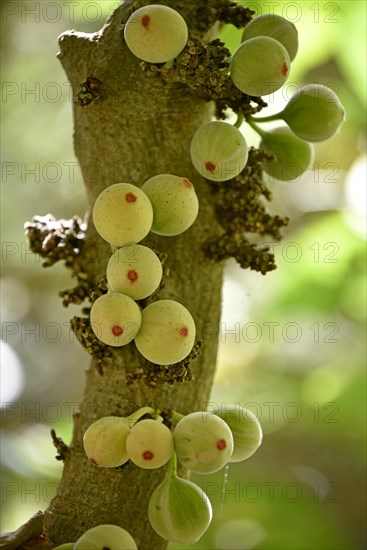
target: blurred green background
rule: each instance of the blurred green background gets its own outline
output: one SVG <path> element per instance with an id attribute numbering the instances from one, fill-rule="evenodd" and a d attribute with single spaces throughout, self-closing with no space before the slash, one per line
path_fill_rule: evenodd
<path id="1" fill-rule="evenodd" d="M 365 548 L 365 302 L 366 69 L 366 2 L 360 1 L 246 2 L 257 14 L 275 12 L 296 23 L 301 45 L 286 86 L 269 99 L 268 114 L 280 110 L 294 90 L 294 84 L 319 82 L 336 90 L 346 109 L 348 118 L 336 136 L 317 145 L 313 168 L 294 183 L 269 182 L 275 196 L 270 210 L 292 217 L 284 241 L 274 247 L 278 269 L 264 277 L 228 263 L 223 291 L 223 309 L 218 367 L 210 404 L 233 403 L 249 407 L 261 419 L 265 441 L 253 457 L 210 476 L 192 477 L 208 494 L 214 507 L 213 523 L 199 543 L 184 548 L 227 550 L 355 550 Z M 64 310 L 56 292 L 74 284 L 68 273 L 60 264 L 46 271 L 28 249 L 22 225 L 34 215 L 50 212 L 58 218 L 84 213 L 86 197 L 72 147 L 72 103 L 67 79 L 56 57 L 58 34 L 71 28 L 87 32 L 98 30 L 109 13 L 118 5 L 118 1 L 70 2 L 2 2 L 2 55 L 1 314 L 1 459 L 1 531 L 14 530 L 33 513 L 46 507 L 55 492 L 62 467 L 56 460 L 49 433 L 51 427 L 68 442 L 71 434 L 71 418 L 84 389 L 84 373 L 90 361 L 69 330 L 68 320 L 80 310 L 74 306 Z M 221 35 L 233 50 L 240 42 L 240 32 L 226 26 Z M 250 144 L 259 142 L 252 130 L 241 127 Z M 171 544 L 172 550 L 185 547 Z"/>

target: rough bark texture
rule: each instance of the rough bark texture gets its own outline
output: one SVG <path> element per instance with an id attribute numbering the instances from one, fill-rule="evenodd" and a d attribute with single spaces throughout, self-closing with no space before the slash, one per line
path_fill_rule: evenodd
<path id="1" fill-rule="evenodd" d="M 163 477 L 163 469 L 147 471 L 128 464 L 120 469 L 99 469 L 89 464 L 83 451 L 82 438 L 85 429 L 97 418 L 109 415 L 128 415 L 138 408 L 147 405 L 161 409 L 171 407 L 183 413 L 203 409 L 209 399 L 216 361 L 217 335 L 213 327 L 218 327 L 220 314 L 222 265 L 204 260 L 200 247 L 216 228 L 210 189 L 194 170 L 189 159 L 189 144 L 194 131 L 211 117 L 214 106 L 194 96 L 185 86 L 164 84 L 159 77 L 148 77 L 141 68 L 140 61 L 129 52 L 123 41 L 122 25 L 131 13 L 131 1 L 118 8 L 101 32 L 90 35 L 70 31 L 60 37 L 60 60 L 72 85 L 75 97 L 80 91 L 81 85 L 92 76 L 100 81 L 101 98 L 86 106 L 74 105 L 75 149 L 84 176 L 88 199 L 89 211 L 101 190 L 114 183 L 125 181 L 141 186 L 147 178 L 160 173 L 171 173 L 187 177 L 194 183 L 200 202 L 199 218 L 188 231 L 178 237 L 164 238 L 154 237 L 160 251 L 167 253 L 170 274 L 159 297 L 178 300 L 189 309 L 196 322 L 198 337 L 205 339 L 200 356 L 192 364 L 195 380 L 173 385 L 165 383 L 152 387 L 140 382 L 126 385 L 126 373 L 140 365 L 141 359 L 133 344 L 114 350 L 111 364 L 105 366 L 102 377 L 92 363 L 87 373 L 85 394 L 78 413 L 75 417 L 73 441 L 64 462 L 64 470 L 58 493 L 46 512 L 46 531 L 52 542 L 59 543 L 76 540 L 84 530 L 101 523 L 112 523 L 127 528 L 135 539 L 140 550 L 166 549 L 167 544 L 151 530 L 147 517 L 148 496 Z M 85 259 L 85 269 L 96 282 L 103 274 L 111 252 L 108 245 L 100 239 L 90 222 L 87 234 L 89 249 L 99 252 Z M 178 9 L 189 22 L 195 11 L 207 4 L 204 0 L 172 1 L 164 3 Z"/>

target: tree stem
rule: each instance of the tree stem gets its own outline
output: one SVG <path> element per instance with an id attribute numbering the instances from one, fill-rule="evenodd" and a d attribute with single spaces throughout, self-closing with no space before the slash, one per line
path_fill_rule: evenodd
<path id="1" fill-rule="evenodd" d="M 77 100 L 74 106 L 74 144 L 85 182 L 88 202 L 87 207 L 88 226 L 85 248 L 97 252 L 84 258 L 84 271 L 95 284 L 104 274 L 112 250 L 97 234 L 90 218 L 91 209 L 97 196 L 105 187 L 118 182 L 130 182 L 140 187 L 148 178 L 161 173 L 170 173 L 188 178 L 195 186 L 200 206 L 198 219 L 188 231 L 176 237 L 160 237 L 150 234 L 142 245 L 154 241 L 155 247 L 166 254 L 170 274 L 158 298 L 177 300 L 188 308 L 195 321 L 198 338 L 203 343 L 200 355 L 192 364 L 194 380 L 184 383 L 147 385 L 144 380 L 144 361 L 133 344 L 111 350 L 111 360 L 103 365 L 103 376 L 98 372 L 94 359 L 86 375 L 86 388 L 79 412 L 75 415 L 73 437 L 64 461 L 64 470 L 57 494 L 45 513 L 45 528 L 50 540 L 58 544 L 76 539 L 89 528 L 102 523 L 113 523 L 127 529 L 135 539 L 140 550 L 164 550 L 168 544 L 151 529 L 147 515 L 147 506 L 150 495 L 163 478 L 164 470 L 143 470 L 130 463 L 115 469 L 97 468 L 90 465 L 83 449 L 83 434 L 92 422 L 103 416 L 128 416 L 141 407 L 149 407 L 155 410 L 174 409 L 184 413 L 206 409 L 214 376 L 220 316 L 221 290 L 223 263 L 209 263 L 200 248 L 206 240 L 220 231 L 215 215 L 211 189 L 192 167 L 189 155 L 190 140 L 198 127 L 212 118 L 214 104 L 196 96 L 185 85 L 164 83 L 158 76 L 147 77 L 139 61 L 125 46 L 121 29 L 131 12 L 130 0 L 118 8 L 101 31 L 90 35 L 73 31 L 66 32 L 59 38 L 60 50 L 59 58 L 73 87 L 73 95 L 79 99 L 83 83 L 98 82 L 98 98 L 85 105 Z M 201 5 L 204 10 L 207 2 L 173 0 L 165 3 L 178 9 L 189 20 Z M 132 383 L 127 383 L 127 374 L 142 372 L 142 378 Z"/>

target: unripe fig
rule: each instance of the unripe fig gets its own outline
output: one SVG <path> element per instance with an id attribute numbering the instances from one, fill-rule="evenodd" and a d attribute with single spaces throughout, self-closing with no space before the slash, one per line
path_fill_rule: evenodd
<path id="1" fill-rule="evenodd" d="M 306 141 L 314 142 L 326 140 L 335 134 L 345 118 L 345 111 L 340 101 L 335 93 L 329 87 L 319 84 L 310 84 L 302 87 L 294 94 L 278 118 L 282 118 L 289 126 L 296 136 Z"/>
<path id="2" fill-rule="evenodd" d="M 140 8 L 131 15 L 126 24 L 124 30 L 124 35 L 126 43 L 129 48 L 135 56 L 147 62 L 156 63 L 163 63 L 174 59 L 184 48 L 187 42 L 188 36 L 188 31 L 186 23 L 182 16 L 172 8 L 162 5 L 151 4 Z"/>
<path id="3" fill-rule="evenodd" d="M 96 229 L 103 239 L 115 246 L 123 246 L 132 242 L 136 243 L 140 241 L 147 235 L 151 228 L 153 220 L 153 211 L 151 203 L 145 193 L 138 187 L 129 183 L 116 183 L 103 190 L 98 196 L 95 202 L 92 215 L 94 224 Z"/>
<path id="4" fill-rule="evenodd" d="M 105 524 L 103 525 L 99 525 L 90 529 L 83 534 L 75 543 L 74 550 L 138 550 L 137 546 L 132 536 L 124 529 L 115 525 Z"/>
<path id="5" fill-rule="evenodd" d="M 134 425 L 126 440 L 126 449 L 128 456 L 134 464 L 145 469 L 153 469 L 161 467 L 168 462 L 173 452 L 173 437 L 169 428 L 163 424 L 155 420 L 149 419 L 144 419 Z"/>
<path id="6" fill-rule="evenodd" d="M 74 543 L 65 543 L 61 545 L 54 548 L 54 550 L 74 550 Z"/>
<path id="7" fill-rule="evenodd" d="M 242 39 L 243 41 L 260 36 L 268 36 L 280 42 L 286 49 L 291 62 L 294 59 L 298 50 L 298 32 L 294 24 L 283 17 L 275 14 L 264 14 L 253 19 L 247 24 L 243 32 Z"/>
<path id="8" fill-rule="evenodd" d="M 152 294 L 158 287 L 162 278 L 162 265 L 157 255 L 148 247 L 137 244 L 131 244 L 118 249 L 111 257 L 108 263 L 106 273 L 108 285 L 112 291 L 124 294 L 135 300 L 140 300 L 145 298 Z"/>
<path id="9" fill-rule="evenodd" d="M 187 480 L 182 479 L 174 474 L 166 477 L 163 481 L 154 491 L 150 499 L 148 507 L 148 516 L 152 527 L 161 537 L 172 542 L 183 544 L 192 544 L 199 540 L 209 526 L 212 518 L 212 509 L 211 504 L 206 494 L 195 484 Z"/>
<path id="10" fill-rule="evenodd" d="M 203 411 L 201 412 L 195 412 L 183 417 L 178 423 L 173 432 L 175 451 L 180 462 L 188 469 L 194 472 L 207 474 L 215 472 L 222 468 L 229 460 L 233 451 L 233 438 L 231 430 L 225 422 L 217 416 Z"/>
<path id="11" fill-rule="evenodd" d="M 247 40 L 240 45 L 234 53 L 230 65 L 230 75 L 234 83 L 242 92 L 252 96 L 259 96 L 268 95 L 279 89 L 285 82 L 289 76 L 290 66 L 290 61 L 288 53 L 284 46 L 276 40 L 267 36 L 259 36 Z"/>
<path id="12" fill-rule="evenodd" d="M 142 319 L 141 311 L 138 305 L 129 297 L 116 292 L 109 292 L 101 296 L 92 304 L 90 315 L 91 328 L 98 339 L 104 343 L 111 346 L 118 347 L 125 345 L 132 341 L 138 333 L 141 325 Z"/>
<path id="13" fill-rule="evenodd" d="M 140 330 L 135 339 L 135 343 L 139 351 L 145 358 L 154 363 L 161 365 L 169 365 L 177 363 L 182 360 L 191 352 L 195 339 L 196 330 L 194 321 L 188 310 L 181 304 L 172 300 L 159 300 L 148 305 L 142 312 L 142 322 Z"/>
<path id="14" fill-rule="evenodd" d="M 96 466 L 103 467 L 116 467 L 121 465 L 129 460 L 126 449 L 126 441 L 131 429 L 141 417 L 147 414 L 155 414 L 155 410 L 150 407 L 142 407 L 137 410 L 127 417 L 107 416 L 99 419 L 91 424 L 84 434 L 83 441 L 84 449 L 91 463 Z"/>
<path id="15" fill-rule="evenodd" d="M 238 128 L 222 121 L 212 121 L 198 128 L 192 139 L 190 147 L 190 153 L 192 162 L 196 170 L 204 177 L 213 181 L 225 181 L 235 177 L 242 171 L 247 162 L 248 156 L 248 149 L 246 141 L 244 137 Z"/>
<path id="16" fill-rule="evenodd" d="M 142 189 L 151 201 L 153 208 L 153 222 L 151 230 L 152 232 L 160 235 L 171 236 L 177 235 L 185 231 L 193 224 L 197 217 L 199 205 L 197 196 L 192 184 L 188 179 L 170 174 L 160 174 L 149 179 L 143 184 Z"/>
<path id="17" fill-rule="evenodd" d="M 247 408 L 240 407 L 236 405 L 226 405 L 225 408 L 221 407 L 216 408 L 212 413 L 218 416 L 226 422 L 230 428 L 233 435 L 234 447 L 232 455 L 229 462 L 238 462 L 246 459 L 253 455 L 261 444 L 262 440 L 262 431 L 260 423 L 255 415 Z"/>
<path id="18" fill-rule="evenodd" d="M 313 145 L 298 138 L 288 127 L 284 126 L 262 133 L 262 140 L 260 144 L 259 149 L 275 155 L 275 160 L 263 161 L 262 166 L 267 173 L 278 180 L 285 181 L 296 179 L 308 169 L 312 165 L 314 158 L 314 149 Z"/>
<path id="19" fill-rule="evenodd" d="M 84 434 L 83 441 L 84 449 L 89 460 L 93 465 L 101 467 L 110 468 L 117 467 L 127 462 L 129 457 L 126 451 L 126 439 L 130 432 L 130 425 L 126 417 L 108 416 L 99 419 L 90 425 Z"/>

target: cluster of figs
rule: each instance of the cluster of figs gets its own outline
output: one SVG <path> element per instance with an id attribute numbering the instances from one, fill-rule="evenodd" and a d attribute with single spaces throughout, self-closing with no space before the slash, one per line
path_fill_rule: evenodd
<path id="1" fill-rule="evenodd" d="M 156 300 L 142 310 L 137 301 L 145 299 L 158 289 L 162 276 L 162 265 L 157 255 L 148 247 L 138 244 L 151 231 L 159 235 L 174 236 L 186 231 L 197 218 L 199 205 L 193 184 L 187 178 L 169 174 L 159 174 L 149 179 L 140 187 L 130 183 L 117 183 L 109 186 L 98 196 L 94 204 L 93 219 L 96 228 L 103 238 L 111 244 L 113 252 L 107 267 L 108 292 L 93 303 L 91 311 L 91 324 L 96 337 L 106 344 L 117 347 L 134 341 L 140 353 L 151 362 L 162 365 L 176 364 L 188 356 L 193 347 L 196 333 L 194 320 L 185 305 L 173 300 Z M 269 161 L 263 163 L 263 169 L 276 179 L 287 181 L 298 177 L 310 167 L 314 159 L 313 142 L 325 140 L 335 134 L 344 119 L 345 110 L 333 90 L 320 84 L 309 84 L 299 87 L 280 113 L 264 117 L 251 117 L 246 121 L 261 137 L 259 148 L 269 154 Z M 273 14 L 256 17 L 245 27 L 241 43 L 230 60 L 228 71 L 233 82 L 242 92 L 255 97 L 269 94 L 279 89 L 288 79 L 291 64 L 298 50 L 298 33 L 294 24 L 282 17 Z M 186 22 L 178 12 L 166 6 L 152 4 L 135 10 L 124 26 L 124 39 L 131 52 L 141 60 L 152 63 L 171 63 L 187 45 L 188 33 Z M 206 180 L 225 181 L 238 175 L 246 165 L 248 157 L 248 145 L 239 127 L 242 121 L 239 116 L 235 125 L 219 120 L 211 121 L 198 128 L 191 140 L 190 155 L 194 167 Z M 286 124 L 267 131 L 260 128 L 258 124 L 282 119 Z"/>
<path id="2" fill-rule="evenodd" d="M 199 205 L 193 184 L 187 178 L 171 174 L 159 174 L 149 179 L 140 188 L 131 183 L 116 183 L 104 189 L 96 199 L 93 211 L 93 222 L 98 233 L 111 245 L 112 253 L 106 269 L 108 292 L 96 299 L 91 308 L 91 326 L 97 338 L 107 345 L 119 347 L 134 341 L 139 352 L 149 361 L 162 365 L 177 364 L 191 352 L 195 338 L 195 322 L 185 306 L 173 300 L 155 300 L 143 309 L 138 302 L 154 294 L 160 285 L 163 271 L 160 259 L 151 248 L 139 244 L 150 232 L 169 237 L 179 235 L 191 227 L 198 215 Z M 194 412 L 185 416 L 173 411 L 173 429 L 166 426 L 158 412 L 150 407 L 143 407 L 127 417 L 103 417 L 92 423 L 84 434 L 84 449 L 91 465 L 102 468 L 119 468 L 129 461 L 142 469 L 166 468 L 163 480 L 153 492 L 149 500 L 148 515 L 151 526 L 163 539 L 184 544 L 194 543 L 202 536 L 211 522 L 212 510 L 209 499 L 199 486 L 177 475 L 177 462 L 190 471 L 202 474 L 212 474 L 228 463 L 242 461 L 252 456 L 262 442 L 261 425 L 250 410 L 234 405 L 209 412 Z M 326 140 L 336 133 L 345 117 L 345 111 L 334 91 L 322 84 L 310 84 L 299 87 L 281 112 L 263 117 L 249 117 L 246 121 L 261 137 L 259 148 L 269 154 L 269 162 L 263 164 L 264 170 L 278 180 L 289 181 L 309 170 L 314 158 L 313 142 Z M 298 49 L 298 33 L 294 24 L 282 17 L 273 14 L 256 17 L 245 27 L 241 43 L 230 59 L 228 71 L 233 83 L 241 92 L 254 97 L 266 96 L 281 88 L 287 80 Z M 168 69 L 187 44 L 188 30 L 185 20 L 177 11 L 163 5 L 151 4 L 135 10 L 124 26 L 124 41 L 131 52 L 144 62 L 164 64 Z M 247 164 L 248 146 L 240 128 L 242 121 L 240 115 L 235 125 L 219 120 L 202 125 L 191 138 L 190 155 L 194 167 L 200 175 L 209 180 L 221 182 L 237 176 Z M 98 525 L 85 532 L 77 541 L 59 546 L 58 550 L 137 550 L 137 544 L 127 529 L 114 525 Z M 284 121 L 284 125 L 265 131 L 257 125 L 277 120 Z"/>
<path id="3" fill-rule="evenodd" d="M 229 463 L 239 462 L 247 459 L 253 455 L 262 442 L 262 431 L 260 423 L 250 409 L 235 404 L 229 405 L 224 403 L 210 411 L 199 411 L 184 415 L 173 411 L 171 429 L 163 423 L 163 418 L 152 407 L 142 407 L 127 417 L 110 416 L 101 418 L 91 424 L 85 432 L 83 440 L 84 449 L 90 463 L 98 468 L 113 468 L 120 467 L 130 461 L 137 467 L 150 470 L 166 466 L 164 477 L 162 481 L 151 494 L 148 506 L 148 516 L 150 524 L 157 534 L 168 541 L 190 545 L 200 539 L 210 525 L 212 517 L 212 506 L 206 493 L 196 484 L 178 476 L 177 469 L 178 462 L 186 469 L 199 474 L 213 474 Z M 120 533 L 115 543 L 107 547 L 113 550 L 128 550 L 137 548 L 130 534 L 124 529 L 116 526 L 100 525 L 84 533 L 77 542 L 59 548 L 74 550 L 103 550 L 107 545 L 103 537 L 111 532 L 111 540 Z M 105 547 L 98 545 L 100 540 L 104 542 Z"/>

